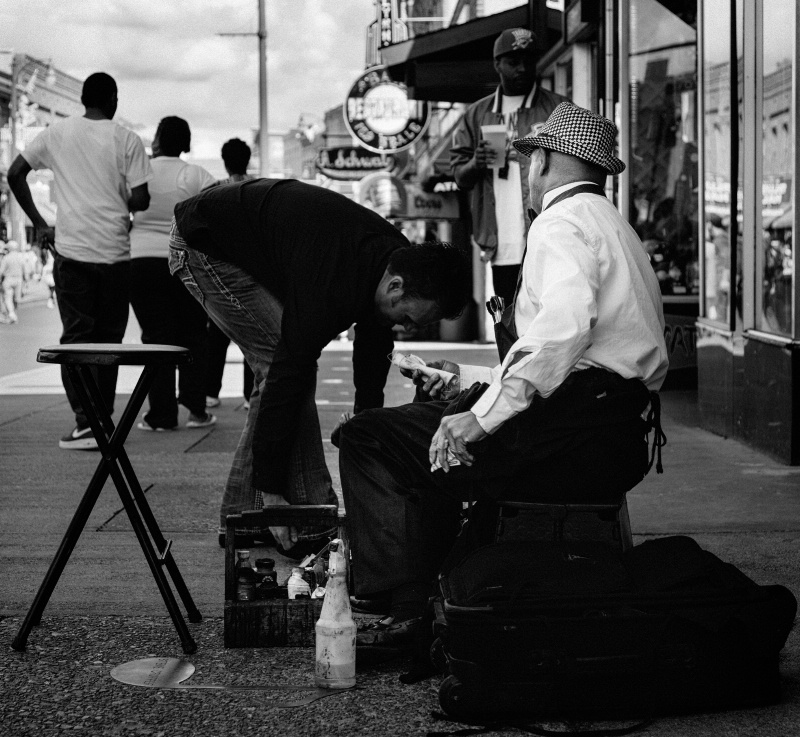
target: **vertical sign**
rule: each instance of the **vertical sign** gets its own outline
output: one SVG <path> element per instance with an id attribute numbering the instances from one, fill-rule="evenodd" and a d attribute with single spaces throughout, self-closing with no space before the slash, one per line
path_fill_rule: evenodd
<path id="1" fill-rule="evenodd" d="M 379 48 L 383 48 L 393 43 L 393 30 L 396 18 L 395 0 L 378 0 L 379 20 Z"/>

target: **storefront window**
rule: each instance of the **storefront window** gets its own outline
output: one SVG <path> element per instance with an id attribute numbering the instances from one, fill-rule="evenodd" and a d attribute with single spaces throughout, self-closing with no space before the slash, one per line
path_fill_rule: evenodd
<path id="1" fill-rule="evenodd" d="M 704 40 L 703 59 L 704 86 L 703 90 L 704 114 L 703 128 L 704 142 L 704 229 L 705 301 L 703 314 L 710 319 L 728 324 L 730 320 L 731 267 L 731 191 L 732 169 L 731 142 L 735 133 L 731 111 L 731 93 L 732 87 L 730 34 L 719 30 L 731 28 L 731 0 L 705 0 L 703 8 Z"/>
<path id="2" fill-rule="evenodd" d="M 696 233 L 697 223 L 696 52 L 696 26 L 697 4 L 695 0 L 662 3 L 657 0 L 632 0 L 630 6 L 630 60 L 631 143 L 630 178 L 631 221 L 644 242 L 664 295 L 695 295 L 699 293 Z"/>
<path id="3" fill-rule="evenodd" d="M 796 4 L 782 0 L 763 0 L 763 18 L 764 40 L 763 46 L 762 149 L 762 207 L 763 239 L 761 304 L 758 317 L 761 330 L 788 335 L 792 335 L 793 253 L 793 159 L 794 155 L 792 85 Z"/>

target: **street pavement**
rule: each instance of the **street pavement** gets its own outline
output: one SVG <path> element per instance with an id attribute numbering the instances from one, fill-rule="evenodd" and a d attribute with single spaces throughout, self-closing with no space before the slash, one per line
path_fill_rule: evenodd
<path id="1" fill-rule="evenodd" d="M 290 710 L 276 706 L 274 692 L 146 688 L 124 685 L 111 678 L 110 670 L 118 664 L 146 657 L 182 657 L 180 644 L 112 483 L 108 482 L 38 627 L 31 632 L 26 653 L 15 653 L 9 646 L 55 552 L 80 497 L 99 459 L 96 453 L 58 450 L 58 438 L 72 427 L 72 416 L 62 391 L 57 368 L 35 363 L 35 346 L 58 342 L 58 317 L 40 300 L 33 299 L 20 306 L 20 323 L 0 329 L 0 451 L 0 643 L 0 735 L 8 735 L 228 735 L 423 735 L 430 731 L 452 731 L 464 726 L 434 721 L 440 677 L 409 686 L 397 681 L 409 664 L 401 661 L 359 671 L 359 689 Z M 661 535 L 686 534 L 763 584 L 778 583 L 800 593 L 800 467 L 787 467 L 731 439 L 721 438 L 700 429 L 694 392 L 664 392 L 664 475 L 651 474 L 628 495 L 635 543 Z M 241 354 L 231 348 L 216 427 L 155 434 L 132 430 L 126 450 L 204 620 L 189 626 L 200 647 L 188 659 L 197 669 L 189 684 L 260 685 L 312 685 L 314 653 L 311 649 L 226 649 L 223 645 L 223 551 L 217 546 L 217 513 L 224 481 L 243 422 Z M 764 708 L 658 719 L 643 732 L 647 735 L 784 737 L 800 733 L 800 643 L 794 630 L 780 659 L 784 692 L 781 704 Z M 324 438 L 328 438 L 340 415 L 352 406 L 351 343 L 337 341 L 324 352 L 320 362 L 317 399 Z M 444 356 L 463 363 L 493 364 L 493 345 L 418 343 L 398 345 L 429 360 Z M 392 368 L 387 393 L 387 406 L 408 401 L 413 390 L 408 381 Z M 137 376 L 136 368 L 120 372 L 118 410 L 123 406 Z M 553 730 L 599 728 L 604 723 L 557 722 L 546 725 Z M 337 450 L 326 440 L 326 456 L 338 491 Z M 135 343 L 138 330 L 133 322 L 125 339 Z M 278 556 L 282 572 L 290 562 Z"/>

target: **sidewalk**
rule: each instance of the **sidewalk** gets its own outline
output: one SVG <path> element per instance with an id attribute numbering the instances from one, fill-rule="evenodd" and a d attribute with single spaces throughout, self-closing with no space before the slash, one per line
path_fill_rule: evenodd
<path id="1" fill-rule="evenodd" d="M 202 690 L 161 690 L 122 685 L 108 675 L 115 665 L 149 656 L 182 657 L 180 644 L 111 482 L 106 486 L 38 628 L 33 629 L 24 655 L 8 647 L 39 585 L 98 460 L 97 454 L 58 450 L 57 438 L 71 427 L 71 413 L 55 376 L 44 366 L 0 384 L 0 636 L 6 646 L 0 654 L 0 720 L 3 735 L 189 735 L 199 737 L 234 734 L 327 735 L 422 735 L 431 730 L 451 731 L 460 727 L 432 720 L 440 678 L 405 687 L 396 678 L 409 664 L 399 661 L 359 674 L 360 689 L 288 711 L 266 703 L 269 693 Z M 670 442 L 664 450 L 664 475 L 650 474 L 628 497 L 635 542 L 665 534 L 687 534 L 761 583 L 780 583 L 800 593 L 800 468 L 786 467 L 736 442 L 699 430 L 691 392 L 664 392 L 664 428 Z M 223 552 L 217 545 L 216 524 L 221 492 L 243 420 L 240 366 L 228 365 L 218 425 L 210 429 L 155 434 L 132 431 L 126 449 L 204 619 L 191 627 L 199 651 L 187 658 L 197 669 L 189 683 L 239 685 L 313 683 L 313 650 L 279 649 L 227 650 L 222 646 Z M 770 708 L 656 720 L 643 734 L 676 737 L 752 735 L 782 737 L 800 732 L 800 643 L 795 629 L 780 660 L 785 690 L 783 703 Z M 352 402 L 350 346 L 342 343 L 323 353 L 318 380 L 318 406 L 324 439 Z M 429 360 L 443 356 L 466 363 L 493 363 L 494 346 L 423 344 L 412 349 Z M 410 398 L 410 383 L 392 369 L 386 405 L 400 404 Z M 327 460 L 338 489 L 337 450 L 326 442 Z M 123 374 L 119 389 L 127 392 L 135 375 Z"/>

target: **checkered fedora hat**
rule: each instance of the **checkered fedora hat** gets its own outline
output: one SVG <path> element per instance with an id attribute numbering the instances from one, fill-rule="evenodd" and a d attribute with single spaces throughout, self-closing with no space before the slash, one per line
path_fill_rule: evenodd
<path id="1" fill-rule="evenodd" d="M 556 107 L 540 131 L 534 135 L 515 140 L 512 145 L 522 154 L 528 156 L 537 148 L 551 150 L 574 156 L 599 166 L 612 175 L 621 173 L 625 168 L 625 163 L 613 155 L 617 128 L 611 121 L 586 109 L 564 101 Z"/>

